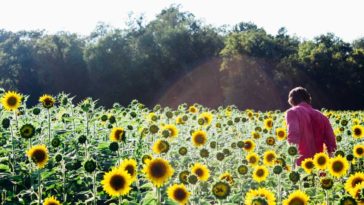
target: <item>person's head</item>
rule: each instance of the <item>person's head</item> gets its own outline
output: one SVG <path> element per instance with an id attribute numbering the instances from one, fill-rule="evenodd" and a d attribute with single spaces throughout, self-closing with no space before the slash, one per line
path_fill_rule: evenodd
<path id="1" fill-rule="evenodd" d="M 302 102 L 307 102 L 305 103 L 311 104 L 311 96 L 305 88 L 301 87 L 297 87 L 293 89 L 289 92 L 288 98 L 288 102 L 291 106 L 295 106 Z"/>

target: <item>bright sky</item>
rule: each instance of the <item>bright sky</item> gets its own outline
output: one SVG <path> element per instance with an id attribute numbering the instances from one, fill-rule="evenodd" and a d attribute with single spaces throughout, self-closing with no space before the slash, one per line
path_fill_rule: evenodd
<path id="1" fill-rule="evenodd" d="M 63 30 L 88 35 L 95 27 L 98 22 L 104 22 L 115 27 L 123 27 L 130 11 L 136 14 L 143 13 L 148 20 L 152 20 L 161 10 L 172 4 L 182 4 L 182 11 L 191 11 L 198 19 L 202 19 L 205 23 L 220 26 L 226 24 L 232 25 L 242 21 L 246 22 L 251 21 L 272 34 L 276 34 L 279 28 L 283 26 L 287 28 L 289 34 L 293 34 L 303 38 L 310 39 L 317 35 L 332 32 L 346 41 L 351 41 L 360 37 L 364 37 L 364 0 L 358 0 L 238 0 L 0 0 L 0 28 L 13 31 L 40 29 L 44 29 L 51 33 Z"/>

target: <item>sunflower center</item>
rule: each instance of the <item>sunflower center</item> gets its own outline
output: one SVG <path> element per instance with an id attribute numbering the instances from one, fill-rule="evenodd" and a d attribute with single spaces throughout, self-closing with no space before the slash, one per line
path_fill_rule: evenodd
<path id="1" fill-rule="evenodd" d="M 160 144 L 159 142 L 158 149 L 163 152 L 164 151 L 168 148 L 167 147 L 165 143 L 163 142 L 161 142 Z"/>
<path id="2" fill-rule="evenodd" d="M 196 169 L 195 172 L 196 175 L 200 177 L 203 176 L 204 173 L 202 169 Z"/>
<path id="3" fill-rule="evenodd" d="M 255 157 L 251 157 L 250 159 L 249 157 L 249 163 L 252 163 L 253 164 L 257 162 L 257 159 Z"/>
<path id="4" fill-rule="evenodd" d="M 47 205 L 58 205 L 58 203 L 52 202 L 48 202 Z"/>
<path id="5" fill-rule="evenodd" d="M 356 151 L 356 152 L 358 155 L 362 155 L 364 151 L 363 148 L 359 147 L 361 148 L 357 148 Z"/>
<path id="6" fill-rule="evenodd" d="M 275 158 L 274 154 L 268 154 L 267 157 L 267 161 L 270 162 L 274 160 Z"/>
<path id="7" fill-rule="evenodd" d="M 321 165 L 327 164 L 326 163 L 326 158 L 324 157 L 319 157 L 317 161 L 318 164 Z"/>
<path id="8" fill-rule="evenodd" d="M 123 134 L 123 130 L 119 130 L 115 131 L 115 139 L 119 140 L 117 141 L 121 140 Z"/>
<path id="9" fill-rule="evenodd" d="M 273 124 L 272 121 L 268 121 L 267 123 L 267 127 L 272 127 Z"/>
<path id="10" fill-rule="evenodd" d="M 258 169 L 256 173 L 257 176 L 260 177 L 264 176 L 264 172 L 265 174 L 264 170 L 260 169 Z"/>
<path id="11" fill-rule="evenodd" d="M 304 205 L 305 204 L 303 200 L 299 198 L 293 198 L 289 203 L 289 205 Z"/>
<path id="12" fill-rule="evenodd" d="M 186 199 L 187 195 L 187 194 L 184 189 L 180 188 L 177 188 L 174 192 L 173 194 L 174 198 L 178 201 L 182 201 Z"/>
<path id="13" fill-rule="evenodd" d="M 134 167 L 131 165 L 127 165 L 125 168 L 125 169 L 132 177 L 134 174 Z"/>
<path id="14" fill-rule="evenodd" d="M 306 163 L 305 166 L 307 169 L 313 169 L 314 165 L 313 162 L 310 161 Z"/>
<path id="15" fill-rule="evenodd" d="M 162 178 L 166 173 L 167 167 L 164 163 L 160 162 L 154 162 L 151 166 L 151 175 L 155 178 Z"/>
<path id="16" fill-rule="evenodd" d="M 285 134 L 283 131 L 279 131 L 278 134 L 279 137 L 283 138 Z"/>
<path id="17" fill-rule="evenodd" d="M 124 178 L 125 177 L 123 177 L 120 175 L 114 175 L 110 180 L 110 186 L 115 190 L 119 190 L 123 188 L 125 186 L 126 182 Z"/>
<path id="18" fill-rule="evenodd" d="M 52 100 L 48 99 L 47 99 L 44 101 L 45 105 L 49 106 L 53 105 L 53 104 Z"/>
<path id="19" fill-rule="evenodd" d="M 42 150 L 35 150 L 32 155 L 32 157 L 33 161 L 37 163 L 39 162 L 43 162 L 46 158 L 46 153 Z"/>
<path id="20" fill-rule="evenodd" d="M 357 128 L 354 129 L 354 134 L 357 136 L 361 135 L 362 132 L 361 129 Z"/>
<path id="21" fill-rule="evenodd" d="M 205 142 L 205 138 L 202 134 L 198 134 L 197 136 L 196 134 L 195 141 L 197 144 L 204 144 Z"/>
<path id="22" fill-rule="evenodd" d="M 247 149 L 251 149 L 252 145 L 252 143 L 248 141 L 249 142 L 245 142 L 244 147 Z"/>
<path id="23" fill-rule="evenodd" d="M 351 184 L 353 188 L 354 186 L 355 188 L 355 186 L 363 181 L 364 180 L 360 178 L 357 178 L 353 179 Z"/>
<path id="24" fill-rule="evenodd" d="M 335 172 L 339 172 L 343 170 L 344 166 L 344 164 L 342 162 L 338 161 L 337 161 L 333 163 L 332 167 Z"/>
<path id="25" fill-rule="evenodd" d="M 7 100 L 7 104 L 10 106 L 15 106 L 17 103 L 17 98 L 13 96 L 9 97 Z"/>

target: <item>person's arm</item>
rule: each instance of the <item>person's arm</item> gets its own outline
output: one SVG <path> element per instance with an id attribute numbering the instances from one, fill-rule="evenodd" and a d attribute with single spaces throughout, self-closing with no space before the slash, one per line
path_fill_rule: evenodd
<path id="1" fill-rule="evenodd" d="M 300 140 L 299 129 L 299 122 L 298 118 L 296 114 L 293 110 L 288 110 L 286 114 L 286 120 L 288 131 L 288 136 L 287 138 L 289 143 L 295 144 L 299 144 Z"/>
<path id="2" fill-rule="evenodd" d="M 336 143 L 336 138 L 335 136 L 331 125 L 330 122 L 327 117 L 324 116 L 325 125 L 325 129 L 324 142 L 327 148 L 328 152 L 330 156 L 331 157 L 333 153 L 336 149 L 337 148 Z"/>

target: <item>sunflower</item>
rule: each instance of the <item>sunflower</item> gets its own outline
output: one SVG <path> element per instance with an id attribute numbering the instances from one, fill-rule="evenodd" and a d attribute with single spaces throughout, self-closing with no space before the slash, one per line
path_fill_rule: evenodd
<path id="1" fill-rule="evenodd" d="M 43 205 L 61 205 L 61 203 L 53 196 L 49 197 L 48 197 L 44 200 Z"/>
<path id="2" fill-rule="evenodd" d="M 191 173 L 187 170 L 183 170 L 185 171 L 180 172 L 179 177 L 180 182 L 184 184 L 188 184 L 188 183 L 187 179 L 190 174 Z"/>
<path id="3" fill-rule="evenodd" d="M 258 132 L 254 131 L 251 133 L 251 135 L 254 139 L 258 139 L 262 137 L 261 136 Z"/>
<path id="4" fill-rule="evenodd" d="M 199 130 L 192 133 L 192 139 L 191 137 L 192 142 L 194 145 L 194 146 L 198 147 L 204 145 L 207 141 L 207 133 L 205 131 Z"/>
<path id="5" fill-rule="evenodd" d="M 252 189 L 248 191 L 245 197 L 245 205 L 254 205 L 259 204 L 272 205 L 276 205 L 276 199 L 273 193 L 267 189 L 265 188 L 260 188 L 258 189 Z M 262 203 L 259 203 L 260 202 Z"/>
<path id="6" fill-rule="evenodd" d="M 352 192 L 352 196 L 357 199 L 360 203 L 358 204 L 363 205 L 364 203 L 364 182 L 359 183 L 361 184 L 356 185 Z"/>
<path id="7" fill-rule="evenodd" d="M 230 194 L 231 188 L 229 184 L 224 182 L 218 182 L 214 184 L 212 188 L 212 192 L 214 196 L 218 199 L 223 199 L 228 198 L 226 197 Z"/>
<path id="8" fill-rule="evenodd" d="M 268 118 L 264 120 L 264 125 L 266 129 L 270 130 L 273 126 L 273 119 L 272 118 Z"/>
<path id="9" fill-rule="evenodd" d="M 160 187 L 164 185 L 174 173 L 174 170 L 167 160 L 160 158 L 153 158 L 155 159 L 148 160 L 145 165 L 143 169 L 143 171 L 146 175 L 146 176 L 155 186 Z"/>
<path id="10" fill-rule="evenodd" d="M 144 164 L 148 163 L 146 162 L 149 161 L 153 158 L 149 155 L 143 155 L 142 158 L 142 163 Z"/>
<path id="11" fill-rule="evenodd" d="M 322 188 L 327 190 L 331 189 L 334 183 L 333 179 L 328 177 L 324 177 L 320 179 L 320 183 Z"/>
<path id="12" fill-rule="evenodd" d="M 198 111 L 198 109 L 196 107 L 192 105 L 193 106 L 190 106 L 188 110 L 189 110 L 189 112 L 193 113 L 197 113 Z"/>
<path id="13" fill-rule="evenodd" d="M 12 111 L 16 110 L 20 107 L 22 98 L 22 96 L 18 93 L 14 91 L 8 91 L 3 95 L 1 99 L 1 103 L 3 106 L 5 110 Z"/>
<path id="14" fill-rule="evenodd" d="M 264 161 L 264 165 L 269 166 L 273 166 L 275 164 L 275 160 L 277 157 L 276 153 L 272 150 L 269 150 L 264 153 L 264 158 L 263 156 L 264 160 L 262 161 Z"/>
<path id="15" fill-rule="evenodd" d="M 329 161 L 328 169 L 331 175 L 339 178 L 340 177 L 344 176 L 347 172 L 349 168 L 349 164 L 347 160 L 344 158 L 340 156 L 336 156 L 335 158 L 331 158 Z"/>
<path id="16" fill-rule="evenodd" d="M 120 163 L 119 168 L 128 172 L 128 173 L 131 177 L 131 180 L 134 181 L 136 180 L 137 174 L 137 164 L 136 160 L 132 159 L 125 159 Z"/>
<path id="17" fill-rule="evenodd" d="M 27 154 L 28 158 L 32 160 L 37 166 L 39 168 L 43 168 L 48 161 L 48 151 L 46 146 L 42 144 L 43 145 L 37 145 L 32 147 L 28 150 L 26 154 Z"/>
<path id="18" fill-rule="evenodd" d="M 311 158 L 306 158 L 305 160 L 301 162 L 301 166 L 304 170 L 306 173 L 310 174 L 315 166 L 314 163 L 313 159 Z"/>
<path id="19" fill-rule="evenodd" d="M 245 165 L 240 165 L 237 170 L 239 171 L 237 172 L 241 175 L 243 175 L 247 174 L 247 173 L 249 170 L 247 166 Z"/>
<path id="20" fill-rule="evenodd" d="M 162 133 L 163 137 L 168 138 L 173 138 L 177 137 L 178 133 L 178 130 L 175 125 L 171 124 L 166 124 L 168 125 L 164 125 L 162 128 Z"/>
<path id="21" fill-rule="evenodd" d="M 209 112 L 204 112 L 200 114 L 198 118 L 202 123 L 201 125 L 205 125 L 206 126 L 211 124 L 213 117 L 213 115 Z"/>
<path id="22" fill-rule="evenodd" d="M 168 186 L 167 193 L 169 198 L 181 205 L 187 204 L 189 199 L 190 193 L 185 186 L 186 185 L 180 184 L 175 184 L 169 187 Z"/>
<path id="23" fill-rule="evenodd" d="M 126 171 L 122 169 L 114 167 L 112 170 L 106 173 L 105 174 L 101 183 L 105 192 L 109 194 L 110 196 L 115 197 L 122 196 L 128 194 L 131 189 L 130 184 L 131 186 L 132 180 L 130 174 Z"/>
<path id="24" fill-rule="evenodd" d="M 170 146 L 168 142 L 164 140 L 158 139 L 153 145 L 152 150 L 157 154 L 163 153 L 167 153 L 169 150 Z"/>
<path id="25" fill-rule="evenodd" d="M 260 182 L 265 181 L 268 176 L 269 172 L 266 166 L 256 166 L 253 172 L 253 179 L 256 181 L 260 183 Z"/>
<path id="26" fill-rule="evenodd" d="M 278 140 L 282 140 L 286 139 L 287 133 L 286 135 L 286 130 L 283 128 L 277 128 L 276 131 L 276 136 Z"/>
<path id="27" fill-rule="evenodd" d="M 353 154 L 356 158 L 360 158 L 364 157 L 364 145 L 362 144 L 358 144 L 354 146 L 353 150 Z"/>
<path id="28" fill-rule="evenodd" d="M 356 205 L 358 204 L 354 198 L 350 196 L 344 196 L 340 199 L 339 204 L 340 205 Z"/>
<path id="29" fill-rule="evenodd" d="M 55 100 L 52 96 L 46 94 L 44 95 L 39 98 L 39 102 L 43 105 L 44 108 L 48 109 L 54 106 Z"/>
<path id="30" fill-rule="evenodd" d="M 176 124 L 180 125 L 185 123 L 182 117 L 180 116 L 179 115 L 176 119 Z"/>
<path id="31" fill-rule="evenodd" d="M 322 153 L 319 153 L 315 154 L 313 161 L 314 165 L 315 165 L 316 169 L 323 170 L 325 170 L 327 166 L 329 161 L 329 157 L 324 153 L 320 152 Z"/>
<path id="32" fill-rule="evenodd" d="M 210 175 L 209 170 L 205 165 L 199 163 L 195 163 L 191 169 L 191 173 L 195 174 L 201 182 L 202 181 L 207 181 Z"/>
<path id="33" fill-rule="evenodd" d="M 254 150 L 255 148 L 255 142 L 254 144 L 253 140 L 249 139 L 245 140 L 244 141 L 244 149 L 245 151 L 250 152 Z"/>
<path id="34" fill-rule="evenodd" d="M 266 144 L 271 146 L 275 145 L 275 138 L 270 136 L 271 137 L 267 137 L 266 140 Z"/>
<path id="35" fill-rule="evenodd" d="M 121 141 L 125 142 L 126 138 L 125 136 L 125 132 L 123 128 L 119 127 L 114 127 L 111 132 L 109 137 L 111 141 L 116 142 L 121 142 Z"/>
<path id="36" fill-rule="evenodd" d="M 347 180 L 345 184 L 345 190 L 350 194 L 353 196 L 354 194 L 354 192 L 353 192 L 357 185 L 363 182 L 364 182 L 364 173 L 362 172 L 357 172 L 357 173 L 350 175 L 350 176 Z"/>
<path id="37" fill-rule="evenodd" d="M 309 200 L 309 196 L 304 192 L 300 190 L 297 190 L 292 193 L 291 193 L 287 199 L 283 200 L 283 205 L 308 205 Z"/>
<path id="38" fill-rule="evenodd" d="M 224 180 L 230 183 L 231 184 L 235 183 L 234 182 L 233 176 L 228 172 L 224 172 L 226 173 L 221 174 L 219 177 L 220 180 Z"/>
<path id="39" fill-rule="evenodd" d="M 23 125 L 20 129 L 20 133 L 21 137 L 26 138 L 24 139 L 29 139 L 33 137 L 35 134 L 35 127 L 31 124 L 27 124 Z"/>
<path id="40" fill-rule="evenodd" d="M 257 165 L 258 165 L 259 161 L 259 157 L 256 153 L 252 152 L 254 153 L 249 153 L 246 157 L 246 159 L 251 166 L 253 167 Z"/>
<path id="41" fill-rule="evenodd" d="M 364 137 L 364 127 L 360 125 L 356 125 L 352 126 L 352 134 L 355 139 L 359 139 Z"/>

